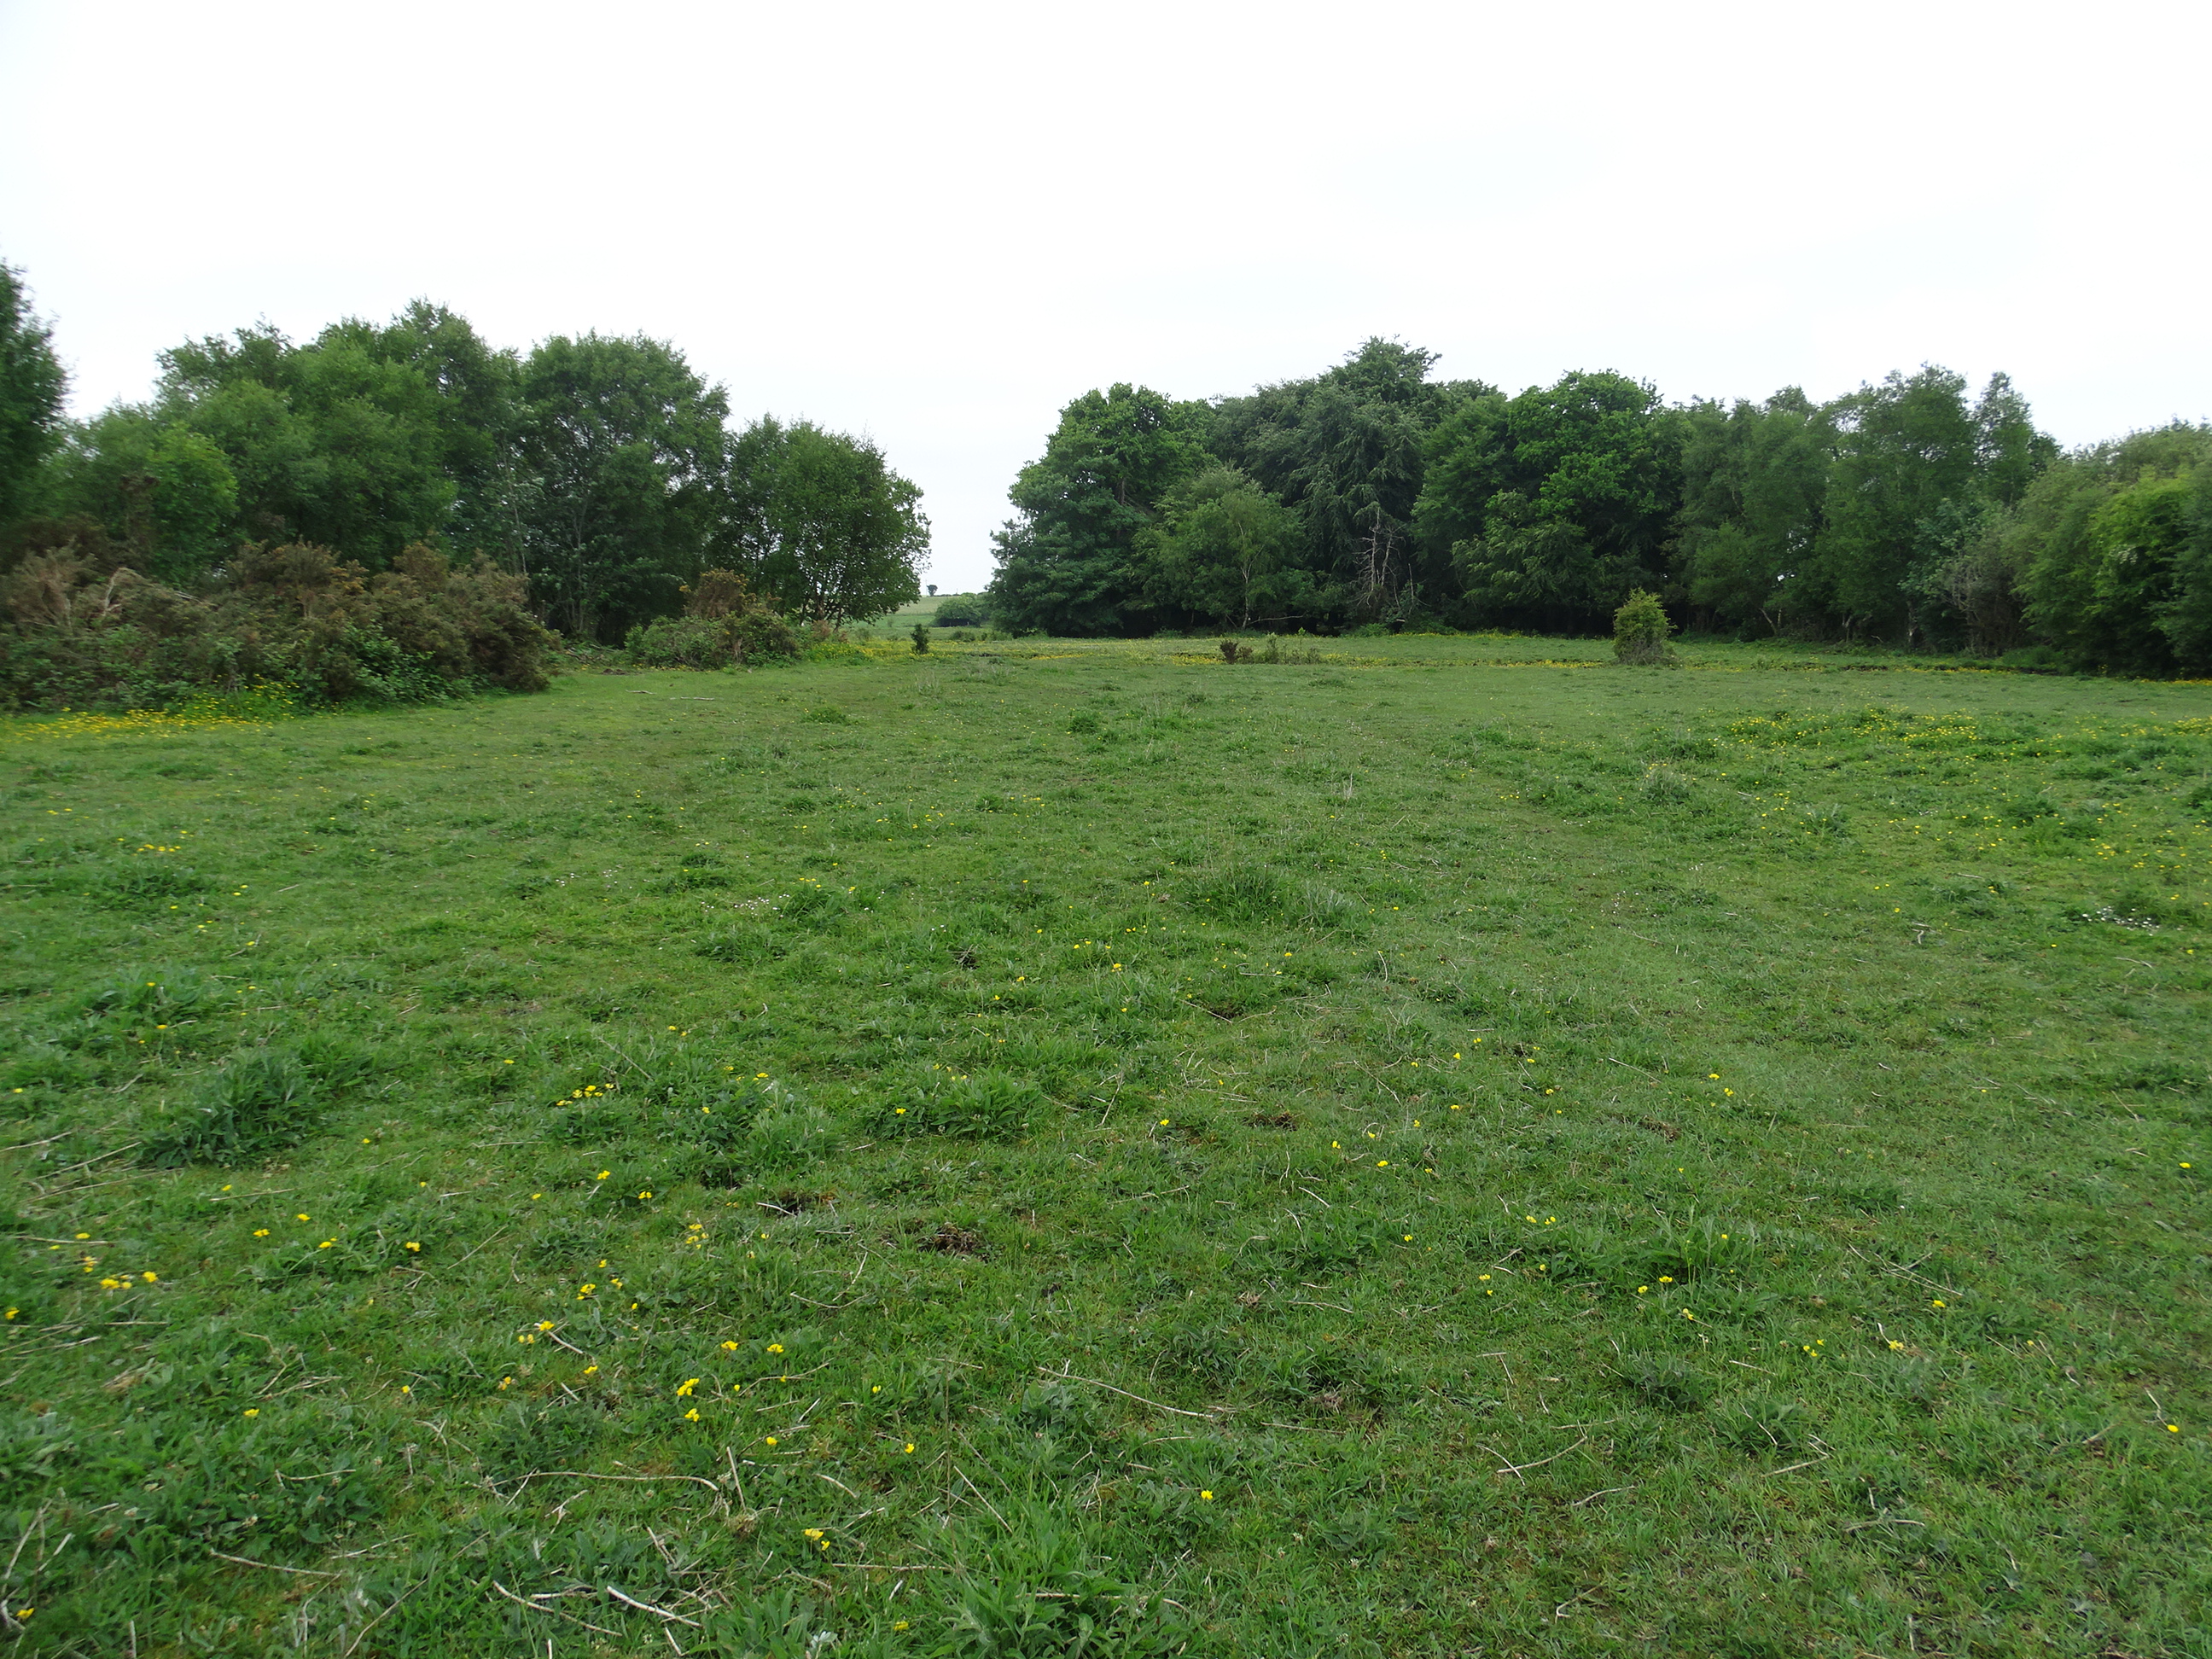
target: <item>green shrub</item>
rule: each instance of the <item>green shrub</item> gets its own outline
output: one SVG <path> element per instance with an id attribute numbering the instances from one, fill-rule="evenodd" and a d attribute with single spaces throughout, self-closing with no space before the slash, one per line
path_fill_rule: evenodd
<path id="1" fill-rule="evenodd" d="M 623 648 L 631 661 L 641 666 L 662 668 L 720 669 L 731 666 L 735 659 L 720 622 L 691 617 L 655 618 L 632 627 L 625 637 Z"/>
<path id="2" fill-rule="evenodd" d="M 791 660 L 800 653 L 800 641 L 781 617 L 762 607 L 711 616 L 693 615 L 659 618 L 633 627 L 625 638 L 624 649 L 631 661 L 643 666 L 708 670 L 726 668 L 756 662 Z"/>
<path id="3" fill-rule="evenodd" d="M 1614 618 L 1614 646 L 1617 660 L 1624 664 L 1639 665 L 1664 665 L 1677 660 L 1668 641 L 1674 628 L 1656 596 L 1637 588 L 1617 611 Z"/>
<path id="4" fill-rule="evenodd" d="M 0 708 L 172 707 L 210 692 L 228 697 L 256 686 L 285 685 L 312 702 L 426 702 L 476 687 L 544 690 L 552 636 L 528 613 L 524 580 L 482 561 L 457 571 L 436 551 L 419 545 L 403 551 L 390 569 L 373 574 L 323 548 L 302 544 L 242 549 L 216 578 L 189 592 L 149 580 L 108 553 L 96 559 L 71 544 L 28 558 L 7 588 L 8 620 L 0 623 Z"/>

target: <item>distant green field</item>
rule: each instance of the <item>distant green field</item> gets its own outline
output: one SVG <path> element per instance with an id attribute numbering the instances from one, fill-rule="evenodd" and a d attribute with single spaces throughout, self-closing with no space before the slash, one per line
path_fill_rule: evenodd
<path id="1" fill-rule="evenodd" d="M 902 647 L 760 672 L 578 674 L 545 695 L 249 725 L 80 715 L 1 724 L 12 830 L 1 1170 L 16 1224 L 0 1284 L 0 1591 L 17 1651 L 51 1656 L 1008 1655 L 2199 1655 L 2212 1652 L 2206 1124 L 2212 1103 L 2212 687 L 1999 675 L 1772 648 L 1690 646 L 1680 671 L 1619 669 L 1590 641 L 1323 640 L 1319 665 L 1225 666 L 1207 641 Z"/>
<path id="2" fill-rule="evenodd" d="M 933 623 L 940 607 L 956 599 L 972 600 L 978 597 L 975 594 L 940 593 L 921 598 L 894 611 L 865 620 L 860 626 L 876 630 L 890 630 L 902 635 L 918 623 Z"/>

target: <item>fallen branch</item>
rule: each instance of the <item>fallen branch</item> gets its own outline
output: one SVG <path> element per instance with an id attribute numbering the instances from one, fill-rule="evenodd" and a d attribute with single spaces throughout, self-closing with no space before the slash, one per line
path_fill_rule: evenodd
<path id="1" fill-rule="evenodd" d="M 694 1628 L 701 1628 L 699 1621 L 631 1597 L 611 1584 L 603 1586 L 605 1594 L 628 1606 L 665 1620 L 683 1624 Z"/>
<path id="2" fill-rule="evenodd" d="M 1771 1478 L 1812 1466 L 1826 1460 L 1831 1454 L 1824 1453 L 1819 1457 L 1766 1472 L 1761 1475 L 1762 1479 Z"/>
<path id="3" fill-rule="evenodd" d="M 495 1579 L 491 1584 L 498 1593 L 513 1601 L 531 1610 L 558 1618 L 599 1633 L 619 1638 L 621 1632 L 594 1625 L 555 1608 L 547 1607 L 517 1595 Z"/>
<path id="4" fill-rule="evenodd" d="M 629 1482 L 685 1481 L 700 1485 L 719 1495 L 720 1489 L 715 1482 L 702 1477 L 678 1474 L 659 1475 L 611 1474 L 572 1471 L 531 1472 L 517 1480 L 518 1489 L 532 1480 L 544 1478 L 572 1478 Z"/>
<path id="5" fill-rule="evenodd" d="M 1055 1373 L 1042 1366 L 1038 1366 L 1039 1374 L 1057 1379 L 1082 1382 L 1091 1386 L 1095 1386 L 1159 1410 L 1202 1420 L 1214 1420 L 1214 1413 L 1190 1411 L 1169 1406 L 1094 1379 L 1079 1376 L 1066 1371 Z"/>
<path id="6" fill-rule="evenodd" d="M 1572 1503 L 1569 1507 L 1580 1507 L 1601 1497 L 1613 1493 L 1632 1492 L 1640 1488 L 1632 1485 L 1618 1488 L 1601 1489 Z"/>
<path id="7" fill-rule="evenodd" d="M 337 1578 L 343 1576 L 338 1573 L 296 1568 L 239 1557 L 219 1551 L 211 1550 L 210 1553 L 218 1559 L 245 1565 L 303 1576 Z"/>
<path id="8" fill-rule="evenodd" d="M 1569 1447 L 1549 1457 L 1526 1464 L 1514 1464 L 1505 1455 L 1486 1444 L 1485 1448 L 1504 1460 L 1504 1466 L 1495 1472 L 1502 1474 L 1510 1473 L 1519 1477 L 1524 1470 L 1541 1467 L 1566 1455 L 1588 1443 L 1588 1437 L 1584 1436 Z"/>

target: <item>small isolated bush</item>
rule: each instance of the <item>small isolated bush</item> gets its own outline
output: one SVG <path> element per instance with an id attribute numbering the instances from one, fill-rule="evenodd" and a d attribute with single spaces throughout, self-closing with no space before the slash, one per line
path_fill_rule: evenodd
<path id="1" fill-rule="evenodd" d="M 1614 647 L 1618 662 L 1633 665 L 1667 665 L 1677 660 L 1668 641 L 1674 628 L 1656 596 L 1636 588 L 1614 615 Z"/>
<path id="2" fill-rule="evenodd" d="M 1270 635 L 1256 648 L 1241 645 L 1236 646 L 1236 653 L 1229 660 L 1269 665 L 1290 664 L 1312 665 L 1322 660 L 1318 647 L 1309 645 L 1301 647 L 1278 635 Z M 1224 648 L 1233 642 L 1224 640 Z"/>
<path id="3" fill-rule="evenodd" d="M 756 662 L 790 660 L 799 654 L 799 641 L 781 617 L 763 607 L 711 617 L 695 615 L 659 618 L 633 627 L 625 639 L 625 653 L 639 666 L 721 669 Z"/>
<path id="4" fill-rule="evenodd" d="M 684 589 L 686 610 L 681 617 L 662 617 L 632 628 L 625 641 L 625 650 L 634 662 L 647 666 L 709 669 L 795 659 L 801 652 L 800 640 L 768 595 L 754 592 L 741 574 L 726 569 L 710 568 Z"/>
<path id="5" fill-rule="evenodd" d="M 926 654 L 929 651 L 931 641 L 930 629 L 927 624 L 916 622 L 912 630 L 913 648 L 916 654 Z"/>
<path id="6" fill-rule="evenodd" d="M 837 706 L 824 704 L 809 709 L 800 717 L 804 721 L 829 725 L 848 725 L 853 723 L 849 716 Z"/>
<path id="7" fill-rule="evenodd" d="M 1070 720 L 1067 729 L 1071 735 L 1094 735 L 1101 732 L 1101 723 L 1095 715 L 1086 712 L 1075 714 Z"/>
<path id="8" fill-rule="evenodd" d="M 632 627 L 625 639 L 623 650 L 635 665 L 658 668 L 722 669 L 731 665 L 733 659 L 720 623 L 689 617 L 657 618 Z"/>

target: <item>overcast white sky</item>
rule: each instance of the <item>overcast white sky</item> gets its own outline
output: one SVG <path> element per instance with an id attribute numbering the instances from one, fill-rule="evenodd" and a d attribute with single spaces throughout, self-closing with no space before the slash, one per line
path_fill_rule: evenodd
<path id="1" fill-rule="evenodd" d="M 1316 372 L 1374 333 L 1441 351 L 1440 372 L 1519 387 L 1584 367 L 1652 379 L 1669 398 L 1759 396 L 1792 382 L 1820 397 L 1926 361 L 2014 376 L 2046 428 L 2070 444 L 2212 410 L 2206 118 L 2212 7 L 2197 3 L 1415 4 L 517 4 L 86 3 L 0 0 L 0 256 L 23 269 L 73 370 L 77 411 L 147 392 L 161 347 L 266 318 L 300 337 L 340 315 L 386 316 L 418 295 L 453 305 L 501 344 L 587 329 L 668 337 L 747 415 L 766 411 L 872 433 L 927 495 L 940 586 L 980 586 L 1007 484 L 1073 395 L 1119 379 L 1196 397 Z"/>

